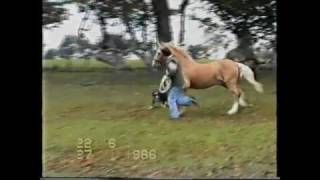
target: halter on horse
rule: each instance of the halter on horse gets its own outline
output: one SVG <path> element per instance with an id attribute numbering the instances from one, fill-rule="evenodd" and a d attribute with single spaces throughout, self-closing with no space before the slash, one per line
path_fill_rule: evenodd
<path id="1" fill-rule="evenodd" d="M 164 65 L 169 56 L 174 57 L 180 63 L 184 76 L 185 84 L 184 88 L 186 89 L 190 88 L 195 89 L 205 89 L 217 85 L 223 86 L 231 91 L 234 97 L 234 102 L 232 108 L 226 113 L 230 115 L 237 113 L 239 106 L 245 107 L 248 105 L 244 99 L 244 93 L 240 86 L 240 80 L 243 78 L 247 80 L 251 84 L 252 84 L 256 91 L 263 93 L 263 88 L 261 84 L 255 80 L 253 71 L 247 66 L 241 63 L 238 63 L 228 59 L 224 59 L 215 61 L 208 63 L 203 64 L 195 62 L 193 59 L 186 51 L 172 43 L 160 43 L 157 51 L 152 62 L 152 67 L 159 68 Z"/>

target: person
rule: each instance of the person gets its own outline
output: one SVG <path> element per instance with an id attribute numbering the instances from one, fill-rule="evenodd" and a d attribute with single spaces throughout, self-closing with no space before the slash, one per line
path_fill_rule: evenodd
<path id="1" fill-rule="evenodd" d="M 152 93 L 152 99 L 151 106 L 149 108 L 150 110 L 153 109 L 159 105 L 164 108 L 168 108 L 167 95 L 167 93 L 162 93 L 158 90 L 154 90 Z"/>
<path id="2" fill-rule="evenodd" d="M 199 106 L 195 97 L 189 96 L 185 94 L 185 90 L 183 89 L 184 85 L 185 81 L 184 83 L 183 73 L 178 61 L 171 57 L 169 57 L 166 63 L 165 75 L 163 77 L 160 84 L 159 91 L 159 92 L 164 93 L 168 93 L 168 99 L 167 97 L 170 114 L 170 118 L 173 119 L 178 119 L 184 113 L 180 110 L 182 106 L 189 106 L 194 105 Z"/>

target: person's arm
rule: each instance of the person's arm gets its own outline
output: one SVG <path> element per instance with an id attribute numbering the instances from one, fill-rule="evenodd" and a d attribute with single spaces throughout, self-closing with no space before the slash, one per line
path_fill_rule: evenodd
<path id="1" fill-rule="evenodd" d="M 156 105 L 155 98 L 153 97 L 151 104 L 148 108 L 150 110 L 155 108 L 155 103 Z"/>
<path id="2" fill-rule="evenodd" d="M 167 72 L 170 76 L 175 74 L 177 72 L 178 66 L 176 62 L 172 61 L 170 61 L 167 66 Z"/>

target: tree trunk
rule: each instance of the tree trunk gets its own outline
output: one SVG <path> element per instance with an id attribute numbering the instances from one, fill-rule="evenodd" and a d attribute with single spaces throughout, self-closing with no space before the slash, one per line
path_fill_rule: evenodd
<path id="1" fill-rule="evenodd" d="M 185 27 L 184 28 L 185 22 L 185 14 L 181 14 L 180 17 L 180 29 L 179 40 L 179 44 L 182 45 L 183 45 L 184 41 Z"/>
<path id="2" fill-rule="evenodd" d="M 251 61 L 256 61 L 256 56 L 253 51 L 252 45 L 253 45 L 252 37 L 248 31 L 244 31 L 236 34 L 238 38 L 238 46 L 227 53 L 226 57 L 240 62 Z"/>
<path id="3" fill-rule="evenodd" d="M 142 17 L 141 21 L 143 25 L 142 26 L 142 36 L 143 42 L 147 42 L 147 32 L 148 28 L 147 21 L 149 19 L 148 10 L 148 6 L 143 0 L 142 3 L 143 1 L 143 6 L 142 8 L 144 13 Z"/>
<path id="4" fill-rule="evenodd" d="M 102 15 L 101 13 L 100 15 L 98 15 L 99 22 L 100 26 L 100 31 L 102 36 L 101 47 L 99 48 L 106 49 L 109 47 L 106 47 L 106 43 L 108 40 L 108 35 L 106 29 L 106 24 L 105 19 Z"/>
<path id="5" fill-rule="evenodd" d="M 167 0 L 152 0 L 152 4 L 155 16 L 156 16 L 157 22 L 157 32 L 158 40 L 162 42 L 170 42 L 172 39 L 170 28 L 170 22 L 169 18 L 170 12 L 168 7 Z"/>
<path id="6" fill-rule="evenodd" d="M 115 52 L 113 53 L 103 52 L 99 52 L 99 53 L 95 55 L 95 59 L 99 61 L 110 65 L 116 69 L 123 69 L 127 68 L 127 66 L 125 62 L 124 62 L 121 54 Z"/>
<path id="7" fill-rule="evenodd" d="M 147 40 L 147 24 L 145 24 L 142 28 L 142 38 L 143 42 L 147 42 L 148 38 Z"/>
<path id="8" fill-rule="evenodd" d="M 138 51 L 134 53 L 144 62 L 144 63 L 148 71 L 149 70 L 153 70 L 152 66 L 152 62 L 153 56 L 155 52 L 150 51 L 152 50 L 148 50 L 144 52 Z"/>
<path id="9" fill-rule="evenodd" d="M 110 52 L 100 51 L 100 52 L 94 55 L 95 59 L 101 62 L 108 64 L 112 66 L 116 69 L 122 69 L 127 68 L 127 66 L 123 59 L 122 55 L 118 52 Z M 102 14 L 98 14 L 98 17 L 100 26 L 100 30 L 103 37 L 99 48 L 103 50 L 109 49 L 110 48 L 114 49 L 115 47 L 111 46 L 109 40 L 111 39 L 109 34 L 107 33 L 106 28 L 107 22 L 106 24 L 105 19 Z"/>
<path id="10" fill-rule="evenodd" d="M 185 10 L 189 2 L 189 0 L 184 0 L 180 6 L 180 27 L 179 42 L 180 45 L 183 45 L 184 41 L 185 27 Z"/>
<path id="11" fill-rule="evenodd" d="M 239 32 L 235 31 L 234 33 L 237 35 L 238 39 L 238 46 L 230 51 L 226 54 L 226 58 L 240 62 L 249 66 L 254 72 L 256 78 L 257 71 L 257 68 L 259 64 L 259 62 L 257 59 L 256 55 L 255 55 L 252 47 L 253 45 L 253 39 L 249 31 L 247 30 L 243 30 Z"/>
<path id="12" fill-rule="evenodd" d="M 123 7 L 122 12 L 124 24 L 126 25 L 127 32 L 130 36 L 130 40 L 131 38 L 135 43 L 136 41 L 136 39 L 134 30 L 130 21 L 128 13 L 129 9 L 128 8 L 128 4 L 125 2 L 124 1 L 125 5 Z"/>

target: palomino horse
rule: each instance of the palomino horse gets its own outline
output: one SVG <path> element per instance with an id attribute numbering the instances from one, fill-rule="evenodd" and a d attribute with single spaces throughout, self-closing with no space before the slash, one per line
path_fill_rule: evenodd
<path id="1" fill-rule="evenodd" d="M 241 63 L 236 62 L 228 59 L 224 59 L 215 61 L 208 63 L 198 63 L 183 49 L 177 46 L 172 43 L 160 43 L 157 51 L 152 62 L 152 66 L 156 68 L 160 68 L 166 61 L 169 56 L 174 58 L 180 63 L 182 70 L 185 82 L 184 89 L 192 88 L 193 89 L 203 89 L 211 87 L 217 85 L 223 86 L 231 91 L 234 97 L 234 102 L 231 109 L 226 113 L 230 115 L 234 114 L 238 112 L 239 106 L 245 107 L 248 105 L 244 99 L 244 93 L 240 86 L 240 80 L 244 78 L 251 84 L 252 84 L 256 91 L 262 93 L 263 89 L 262 84 L 255 80 L 253 71 L 247 66 Z"/>

